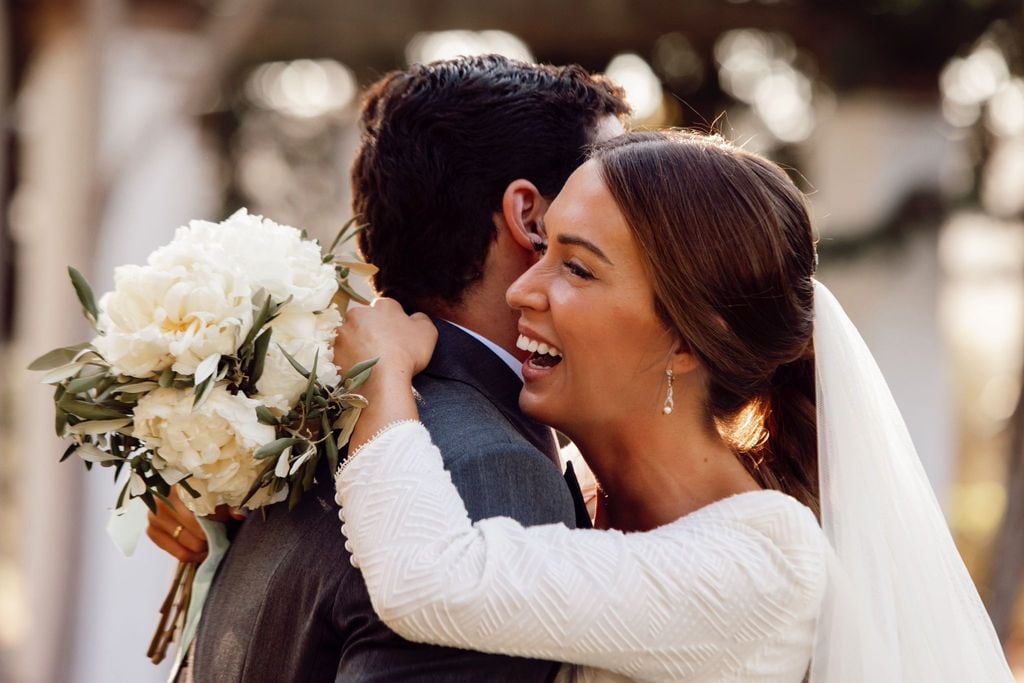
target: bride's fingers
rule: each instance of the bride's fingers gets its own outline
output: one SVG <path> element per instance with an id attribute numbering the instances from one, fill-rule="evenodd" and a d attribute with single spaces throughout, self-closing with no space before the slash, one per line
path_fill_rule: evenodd
<path id="1" fill-rule="evenodd" d="M 197 538 L 205 539 L 205 534 L 195 515 L 182 501 L 177 487 L 172 487 L 171 491 L 167 498 L 173 506 L 169 508 L 162 500 L 157 500 L 157 512 L 167 523 L 164 528 L 172 529 L 179 523 Z"/>
<path id="2" fill-rule="evenodd" d="M 207 516 L 207 519 L 224 523 L 232 520 L 237 521 L 241 521 L 245 519 L 247 515 L 243 509 L 239 508 L 235 508 L 225 505 L 221 505 L 216 508 L 214 513 Z"/>
<path id="3" fill-rule="evenodd" d="M 396 300 L 388 298 L 378 298 L 368 307 L 354 309 L 349 312 L 344 324 L 337 331 L 334 352 L 335 365 L 342 368 L 351 367 L 355 364 L 375 357 L 381 360 L 377 371 L 404 370 L 416 375 L 429 364 L 437 339 L 437 330 L 430 318 L 421 312 L 408 315 Z"/>
<path id="4" fill-rule="evenodd" d="M 417 340 L 418 347 L 414 353 L 416 364 L 415 370 L 417 373 L 423 370 L 429 363 L 436 345 L 438 336 L 438 331 L 432 320 L 426 315 L 422 313 L 415 313 L 410 316 L 411 327 L 414 331 L 410 338 Z"/>
<path id="5" fill-rule="evenodd" d="M 180 561 L 185 562 L 202 562 L 205 558 L 207 554 L 205 542 L 201 551 L 192 550 L 173 538 L 172 536 L 158 527 L 151 524 L 146 528 L 146 534 L 154 544 Z"/>
<path id="6" fill-rule="evenodd" d="M 200 527 L 194 528 L 180 524 L 177 518 L 165 513 L 166 507 L 158 514 L 148 513 L 149 529 L 154 530 L 165 536 L 173 543 L 167 545 L 179 545 L 189 552 L 194 553 L 205 553 L 207 546 L 206 538 Z M 161 546 L 170 553 L 169 547 Z"/>

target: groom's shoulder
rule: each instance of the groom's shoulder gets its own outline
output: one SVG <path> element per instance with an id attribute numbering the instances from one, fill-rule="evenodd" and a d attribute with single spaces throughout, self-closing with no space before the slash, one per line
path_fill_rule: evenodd
<path id="1" fill-rule="evenodd" d="M 515 447 L 535 452 L 546 459 L 516 428 L 506 412 L 519 409 L 514 406 L 505 406 L 505 413 L 495 405 L 493 400 L 472 385 L 450 378 L 422 376 L 417 379 L 418 406 L 421 420 L 430 432 L 434 443 L 440 448 L 446 464 L 468 453 L 491 450 L 503 447 Z"/>
<path id="2" fill-rule="evenodd" d="M 442 459 L 472 518 L 479 519 L 496 516 L 509 516 L 526 525 L 560 522 L 570 526 L 575 526 L 573 502 L 560 470 L 549 457 L 518 431 L 506 409 L 499 409 L 491 399 L 472 386 L 453 379 L 423 377 L 417 383 L 420 417 L 442 455 Z"/>

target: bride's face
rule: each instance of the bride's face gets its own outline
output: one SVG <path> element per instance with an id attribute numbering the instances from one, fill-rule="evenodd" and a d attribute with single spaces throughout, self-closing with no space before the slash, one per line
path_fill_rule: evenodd
<path id="1" fill-rule="evenodd" d="M 507 290 L 508 304 L 521 311 L 519 343 L 533 351 L 523 366 L 524 384 L 519 403 L 527 414 L 572 436 L 631 421 L 642 415 L 660 415 L 665 395 L 665 374 L 674 346 L 672 336 L 655 312 L 653 290 L 638 247 L 626 221 L 604 183 L 597 162 L 585 163 L 571 176 L 544 216 L 548 245 L 545 255 Z"/>

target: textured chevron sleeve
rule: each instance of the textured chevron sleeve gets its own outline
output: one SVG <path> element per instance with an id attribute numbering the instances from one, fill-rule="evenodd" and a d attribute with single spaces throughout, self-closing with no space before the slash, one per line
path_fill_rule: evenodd
<path id="1" fill-rule="evenodd" d="M 491 518 L 473 524 L 424 426 L 407 422 L 389 428 L 357 453 L 339 473 L 337 483 L 343 526 L 356 564 L 361 568 L 375 610 L 389 627 L 407 639 L 490 652 L 555 660 L 601 668 L 642 680 L 719 680 L 738 674 L 761 674 L 744 680 L 800 680 L 809 658 L 816 616 L 824 585 L 824 550 L 821 532 L 811 513 L 793 499 L 776 492 L 757 492 L 726 499 L 650 532 L 625 534 L 609 530 L 572 530 L 557 524 L 525 528 L 509 518 Z"/>

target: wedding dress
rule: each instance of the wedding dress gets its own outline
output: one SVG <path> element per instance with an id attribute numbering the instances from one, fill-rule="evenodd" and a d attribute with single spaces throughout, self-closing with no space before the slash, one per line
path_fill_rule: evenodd
<path id="1" fill-rule="evenodd" d="M 415 421 L 392 425 L 349 460 L 336 480 L 348 547 L 360 563 L 374 608 L 393 630 L 411 640 L 568 662 L 580 666 L 562 672 L 562 680 L 593 681 L 802 681 L 809 666 L 811 683 L 1012 683 L 1013 678 L 992 625 L 954 543 L 894 399 L 867 346 L 826 286 L 815 281 L 815 351 L 821 527 L 807 508 L 780 492 L 762 491 L 725 498 L 650 532 L 627 534 L 605 530 L 572 530 L 556 525 L 526 528 L 505 517 L 472 523 L 424 427 Z"/>
<path id="2" fill-rule="evenodd" d="M 713 503 L 660 528 L 644 533 L 569 529 L 559 524 L 525 528 L 510 518 L 491 518 L 473 524 L 426 429 L 418 421 L 394 424 L 365 445 L 338 475 L 338 500 L 350 549 L 355 551 L 375 610 L 388 626 L 409 640 L 577 664 L 582 668 L 562 670 L 559 681 L 764 681 L 794 683 L 803 680 L 811 657 L 816 619 L 825 587 L 827 542 L 812 512 L 794 499 L 776 491 L 747 492 Z"/>

